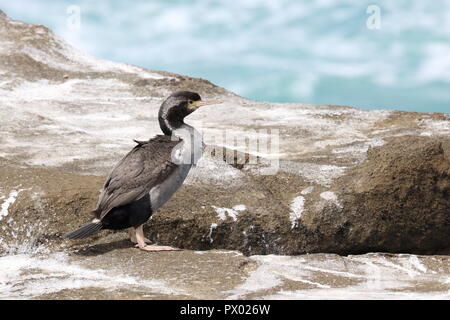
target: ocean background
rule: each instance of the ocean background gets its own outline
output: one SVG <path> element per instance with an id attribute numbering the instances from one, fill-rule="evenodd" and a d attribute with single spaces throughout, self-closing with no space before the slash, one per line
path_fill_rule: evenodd
<path id="1" fill-rule="evenodd" d="M 450 0 L 414 0 L 357 1 L 243 0 L 146 1 L 28 0 L 0 0 L 0 9 L 14 19 L 47 26 L 71 44 L 84 52 L 100 58 L 207 79 L 216 84 L 245 97 L 260 101 L 347 105 L 370 109 L 393 109 L 424 112 L 450 112 Z M 376 20 L 374 8 L 380 12 L 380 19 Z"/>

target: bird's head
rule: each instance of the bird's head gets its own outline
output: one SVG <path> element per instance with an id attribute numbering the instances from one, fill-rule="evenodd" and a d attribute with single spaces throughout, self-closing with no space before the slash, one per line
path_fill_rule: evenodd
<path id="1" fill-rule="evenodd" d="M 183 124 L 183 119 L 190 114 L 202 106 L 221 103 L 221 101 L 202 101 L 200 96 L 198 93 L 186 91 L 178 91 L 169 96 L 162 104 L 159 111 L 159 120 L 161 128 L 165 134 L 170 134 L 168 131 L 175 129 Z"/>

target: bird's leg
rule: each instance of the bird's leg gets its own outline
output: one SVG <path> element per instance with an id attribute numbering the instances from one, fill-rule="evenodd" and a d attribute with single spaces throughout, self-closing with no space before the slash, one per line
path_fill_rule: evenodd
<path id="1" fill-rule="evenodd" d="M 142 250 L 147 251 L 153 252 L 160 251 L 170 251 L 179 250 L 181 249 L 171 247 L 169 246 L 164 246 L 148 245 L 145 243 L 145 239 L 143 231 L 143 225 L 141 225 L 135 229 L 136 231 L 136 235 L 137 243 L 136 247 L 137 247 Z"/>
<path id="2" fill-rule="evenodd" d="M 131 228 L 128 228 L 128 234 L 130 238 L 130 241 L 136 244 L 138 243 L 136 235 L 136 231 L 137 229 L 133 227 L 129 227 Z M 144 237 L 144 241 L 147 243 L 152 242 L 149 239 L 145 238 Z"/>
<path id="3" fill-rule="evenodd" d="M 137 230 L 133 227 L 129 227 L 131 228 L 128 228 L 128 234 L 130 238 L 131 242 L 135 243 L 136 244 L 137 244 L 136 231 Z"/>

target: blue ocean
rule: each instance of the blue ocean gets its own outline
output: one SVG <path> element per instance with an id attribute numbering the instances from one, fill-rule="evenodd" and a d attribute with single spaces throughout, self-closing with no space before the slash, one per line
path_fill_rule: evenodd
<path id="1" fill-rule="evenodd" d="M 424 112 L 450 112 L 450 0 L 379 0 L 375 1 L 325 0 L 308 1 L 302 0 L 229 0 L 225 1 L 203 0 L 184 1 L 176 0 L 93 1 L 83 0 L 0 0 L 0 9 L 15 19 L 47 26 L 71 44 L 84 52 L 101 58 L 207 79 L 242 96 L 261 101 L 346 105 L 370 109 L 393 109 Z"/>

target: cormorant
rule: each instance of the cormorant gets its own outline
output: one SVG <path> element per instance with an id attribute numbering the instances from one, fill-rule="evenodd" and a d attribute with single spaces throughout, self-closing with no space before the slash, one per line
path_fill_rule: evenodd
<path id="1" fill-rule="evenodd" d="M 186 91 L 178 91 L 169 96 L 162 104 L 159 110 L 158 117 L 160 127 L 165 135 L 158 135 L 148 141 L 135 141 L 137 145 L 116 165 L 107 178 L 100 195 L 97 207 L 94 211 L 95 220 L 64 236 L 70 239 L 81 239 L 92 235 L 103 229 L 118 230 L 128 228 L 130 238 L 140 249 L 148 251 L 177 250 L 171 247 L 146 245 L 143 230 L 143 225 L 155 211 L 159 209 L 175 192 L 182 184 L 187 176 L 190 169 L 198 161 L 202 154 L 203 146 L 201 135 L 196 129 L 184 123 L 183 119 L 201 106 L 212 104 L 221 103 L 220 101 L 202 101 L 198 93 Z"/>

